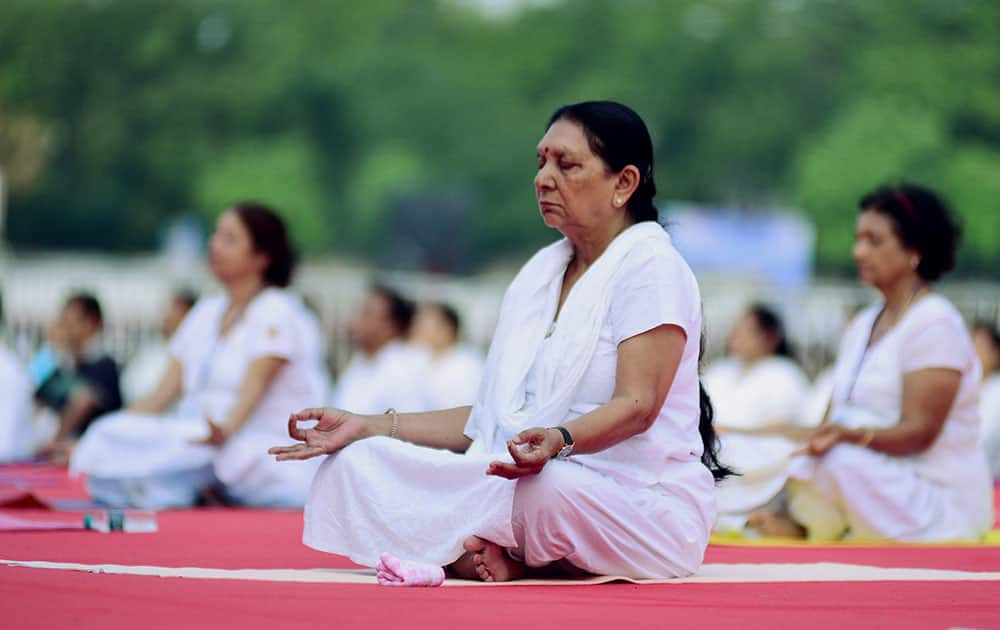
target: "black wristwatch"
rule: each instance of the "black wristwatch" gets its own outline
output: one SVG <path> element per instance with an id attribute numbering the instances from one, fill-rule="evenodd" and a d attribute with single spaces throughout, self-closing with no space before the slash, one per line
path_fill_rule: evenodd
<path id="1" fill-rule="evenodd" d="M 567 429 L 561 426 L 550 427 L 559 431 L 563 437 L 564 445 L 560 451 L 555 456 L 555 458 L 564 459 L 568 457 L 572 452 L 574 445 L 573 437 Z"/>

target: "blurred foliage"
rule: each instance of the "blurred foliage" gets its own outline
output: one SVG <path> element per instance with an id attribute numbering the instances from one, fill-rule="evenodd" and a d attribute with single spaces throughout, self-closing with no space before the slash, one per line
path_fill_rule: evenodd
<path id="1" fill-rule="evenodd" d="M 533 149 L 549 113 L 560 103 L 606 97 L 626 102 L 643 114 L 655 137 L 660 202 L 673 199 L 743 208 L 796 208 L 812 217 L 819 227 L 818 259 L 826 271 L 847 267 L 857 197 L 882 181 L 910 180 L 941 188 L 963 216 L 967 237 L 960 263 L 967 272 L 990 273 L 1000 262 L 1000 3 L 988 0 L 597 0 L 532 3 L 506 15 L 487 15 L 469 0 L 340 2 L 243 0 L 5 0 L 0 7 L 0 167 L 18 174 L 10 202 L 7 237 L 15 247 L 126 250 L 153 247 L 166 222 L 183 213 L 211 217 L 232 201 L 252 197 L 280 206 L 302 248 L 377 258 L 380 244 L 400 242 L 407 207 L 424 213 L 433 199 L 451 199 L 439 230 L 448 235 L 454 222 L 470 254 L 450 258 L 466 268 L 525 252 L 552 238 L 537 218 L 532 191 Z"/>

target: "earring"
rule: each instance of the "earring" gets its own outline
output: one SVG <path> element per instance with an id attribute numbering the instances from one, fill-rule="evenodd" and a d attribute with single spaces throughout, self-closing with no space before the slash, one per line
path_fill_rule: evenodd
<path id="1" fill-rule="evenodd" d="M 614 205 L 618 208 L 621 204 L 621 200 L 620 198 L 616 196 L 613 201 Z"/>
<path id="2" fill-rule="evenodd" d="M 911 267 L 914 271 L 915 270 L 917 269 L 920 263 L 920 259 L 915 257 L 911 259 Z"/>

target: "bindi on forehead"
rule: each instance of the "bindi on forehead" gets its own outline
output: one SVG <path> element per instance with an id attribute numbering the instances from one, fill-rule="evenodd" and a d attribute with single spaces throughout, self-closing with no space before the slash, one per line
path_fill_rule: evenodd
<path id="1" fill-rule="evenodd" d="M 537 152 L 538 156 L 545 158 L 555 157 L 555 158 L 575 155 L 574 151 L 567 147 L 559 145 L 553 145 L 551 146 L 542 144 L 538 147 Z"/>

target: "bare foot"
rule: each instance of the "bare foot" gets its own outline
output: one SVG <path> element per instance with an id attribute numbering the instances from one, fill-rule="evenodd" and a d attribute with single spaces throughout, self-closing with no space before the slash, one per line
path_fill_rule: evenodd
<path id="1" fill-rule="evenodd" d="M 477 578 L 487 582 L 501 582 L 514 580 L 522 578 L 526 571 L 525 565 L 510 558 L 499 545 L 475 536 L 471 536 L 463 542 L 465 548 L 472 560 Z"/>
<path id="2" fill-rule="evenodd" d="M 803 527 L 786 516 L 767 512 L 755 512 L 750 514 L 747 521 L 747 525 L 761 535 L 771 537 L 798 538 L 806 538 L 806 531 Z"/>
<path id="3" fill-rule="evenodd" d="M 457 560 L 453 563 L 445 567 L 447 577 L 471 580 L 478 580 L 479 578 L 473 558 L 473 553 L 467 551 Z"/>

